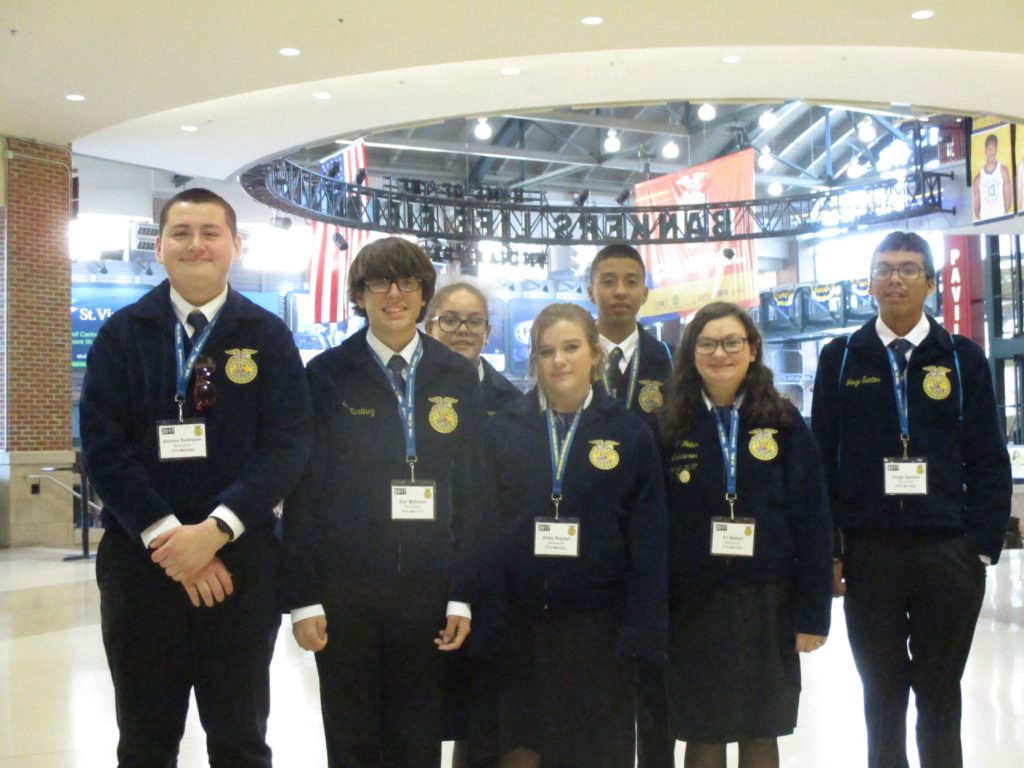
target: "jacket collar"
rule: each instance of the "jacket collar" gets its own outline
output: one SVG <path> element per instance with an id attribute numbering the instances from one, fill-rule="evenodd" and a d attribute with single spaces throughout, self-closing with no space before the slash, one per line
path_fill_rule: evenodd
<path id="1" fill-rule="evenodd" d="M 850 336 L 846 346 L 850 348 L 867 347 L 883 350 L 884 348 L 875 328 L 877 315 L 871 318 L 860 328 Z M 944 350 L 953 351 L 953 341 L 950 333 L 945 330 L 933 317 L 927 316 L 931 329 L 928 335 L 922 343 L 922 347 L 934 343 Z"/>

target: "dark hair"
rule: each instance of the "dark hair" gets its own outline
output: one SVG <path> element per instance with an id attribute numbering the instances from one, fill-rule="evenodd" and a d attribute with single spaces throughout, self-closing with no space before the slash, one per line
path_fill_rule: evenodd
<path id="1" fill-rule="evenodd" d="M 210 190 L 199 187 L 184 190 L 178 193 L 166 202 L 161 210 L 159 218 L 159 231 L 162 236 L 171 207 L 178 203 L 189 203 L 200 204 L 211 203 L 221 206 L 224 211 L 226 220 L 233 238 L 238 235 L 236 213 L 232 206 L 223 198 Z"/>
<path id="2" fill-rule="evenodd" d="M 547 329 L 560 320 L 578 324 L 583 329 L 586 342 L 592 352 L 596 352 L 599 357 L 598 362 L 591 371 L 591 381 L 595 381 L 602 375 L 604 367 L 604 354 L 599 339 L 599 334 L 595 320 L 585 308 L 571 303 L 554 303 L 543 308 L 534 319 L 530 331 L 531 344 L 529 362 L 529 374 L 536 378 L 537 374 L 536 358 L 541 336 Z"/>
<path id="3" fill-rule="evenodd" d="M 934 279 L 935 275 L 934 262 L 930 246 L 920 235 L 911 232 L 895 231 L 887 235 L 876 248 L 872 256 L 872 267 L 877 256 L 883 253 L 902 251 L 922 254 L 924 270 L 928 279 Z"/>
<path id="4" fill-rule="evenodd" d="M 741 411 L 750 421 L 761 424 L 779 424 L 784 426 L 792 423 L 793 406 L 778 393 L 773 384 L 773 373 L 763 364 L 763 342 L 758 328 L 748 313 L 734 303 L 714 302 L 703 306 L 686 325 L 682 340 L 675 356 L 675 371 L 667 386 L 666 406 L 659 414 L 660 430 L 666 445 L 673 446 L 692 428 L 695 414 L 706 407 L 703 401 L 703 381 L 697 369 L 695 359 L 697 339 L 709 322 L 728 317 L 735 317 L 744 327 L 748 343 L 756 354 L 740 387 L 744 396 Z"/>
<path id="5" fill-rule="evenodd" d="M 480 302 L 483 308 L 483 312 L 489 323 L 489 309 L 486 295 L 476 286 L 466 282 L 458 282 L 445 285 L 437 289 L 432 298 L 428 303 L 425 316 L 428 327 L 432 324 L 431 318 L 437 315 L 438 307 L 442 306 L 451 295 L 460 292 L 466 292 L 470 294 Z"/>
<path id="6" fill-rule="evenodd" d="M 366 317 L 365 310 L 359 307 L 355 301 L 363 297 L 366 281 L 376 279 L 396 279 L 404 277 L 415 277 L 420 280 L 423 300 L 428 303 L 433 298 L 436 281 L 436 272 L 427 254 L 419 245 L 399 237 L 387 237 L 369 243 L 361 249 L 349 268 L 348 279 L 349 299 L 356 315 Z M 424 306 L 417 318 L 417 323 L 424 318 L 426 311 Z"/>
<path id="7" fill-rule="evenodd" d="M 600 249 L 591 263 L 590 272 L 590 282 L 592 283 L 598 266 L 604 261 L 609 259 L 618 258 L 630 259 L 636 261 L 639 265 L 643 274 L 646 278 L 646 271 L 643 259 L 637 249 L 625 243 L 612 243 Z"/>
<path id="8" fill-rule="evenodd" d="M 990 143 L 998 146 L 998 139 L 995 133 L 991 133 L 985 138 L 984 146 L 987 148 Z"/>

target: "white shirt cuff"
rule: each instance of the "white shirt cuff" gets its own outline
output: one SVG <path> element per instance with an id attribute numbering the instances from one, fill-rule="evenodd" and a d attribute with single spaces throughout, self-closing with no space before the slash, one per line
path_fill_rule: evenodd
<path id="1" fill-rule="evenodd" d="M 243 535 L 246 529 L 244 525 L 237 515 L 222 503 L 211 513 L 210 517 L 216 517 L 222 520 L 232 529 L 233 535 L 232 541 L 235 541 Z"/>
<path id="2" fill-rule="evenodd" d="M 144 546 L 148 549 L 155 538 L 168 531 L 181 526 L 180 522 L 176 516 L 172 514 L 164 517 L 145 529 L 141 534 L 141 538 Z"/>
<path id="3" fill-rule="evenodd" d="M 983 554 L 979 554 L 978 556 L 981 561 L 987 566 L 991 565 L 992 561 L 991 557 Z"/>
<path id="4" fill-rule="evenodd" d="M 290 614 L 293 627 L 297 623 L 302 620 L 319 616 L 324 616 L 325 612 L 321 604 L 317 604 L 291 610 Z"/>
<path id="5" fill-rule="evenodd" d="M 472 620 L 472 615 L 469 603 L 451 601 L 447 603 L 446 616 L 457 616 Z"/>

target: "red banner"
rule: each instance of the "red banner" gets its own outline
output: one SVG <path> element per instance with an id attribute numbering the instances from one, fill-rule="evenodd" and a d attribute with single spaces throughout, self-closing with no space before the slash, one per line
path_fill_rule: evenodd
<path id="1" fill-rule="evenodd" d="M 719 300 L 733 302 L 747 308 L 754 307 L 758 302 L 757 265 L 752 240 L 736 240 L 690 244 L 649 245 L 640 247 L 652 284 L 649 298 L 641 313 L 642 317 L 676 313 L 686 317 L 708 302 Z M 637 184 L 634 189 L 634 200 L 640 206 L 670 206 L 750 200 L 754 198 L 754 172 L 755 150 L 747 149 L 728 156 Z M 733 232 L 743 232 L 745 223 L 735 218 L 730 224 Z"/>

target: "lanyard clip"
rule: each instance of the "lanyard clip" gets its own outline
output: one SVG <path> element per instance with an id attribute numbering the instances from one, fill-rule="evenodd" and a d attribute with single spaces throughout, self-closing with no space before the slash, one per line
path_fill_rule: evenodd
<path id="1" fill-rule="evenodd" d="M 178 409 L 179 423 L 183 423 L 184 420 L 183 415 L 183 409 L 185 400 L 184 396 L 176 395 L 175 399 Z"/>
<path id="2" fill-rule="evenodd" d="M 730 519 L 735 521 L 735 503 L 737 498 L 736 494 L 732 493 L 725 493 L 725 499 L 729 505 L 730 515 Z"/>
<path id="3" fill-rule="evenodd" d="M 410 470 L 410 481 L 414 483 L 415 481 L 415 466 L 417 462 L 417 456 L 407 456 L 407 462 L 409 466 Z"/>
<path id="4" fill-rule="evenodd" d="M 901 435 L 901 441 L 903 448 L 903 459 L 907 459 L 908 457 L 909 436 L 904 434 L 905 435 Z"/>
<path id="5" fill-rule="evenodd" d="M 554 504 L 554 516 L 556 520 L 559 518 L 559 509 L 560 503 L 563 498 L 561 494 L 551 494 L 551 499 Z"/>

